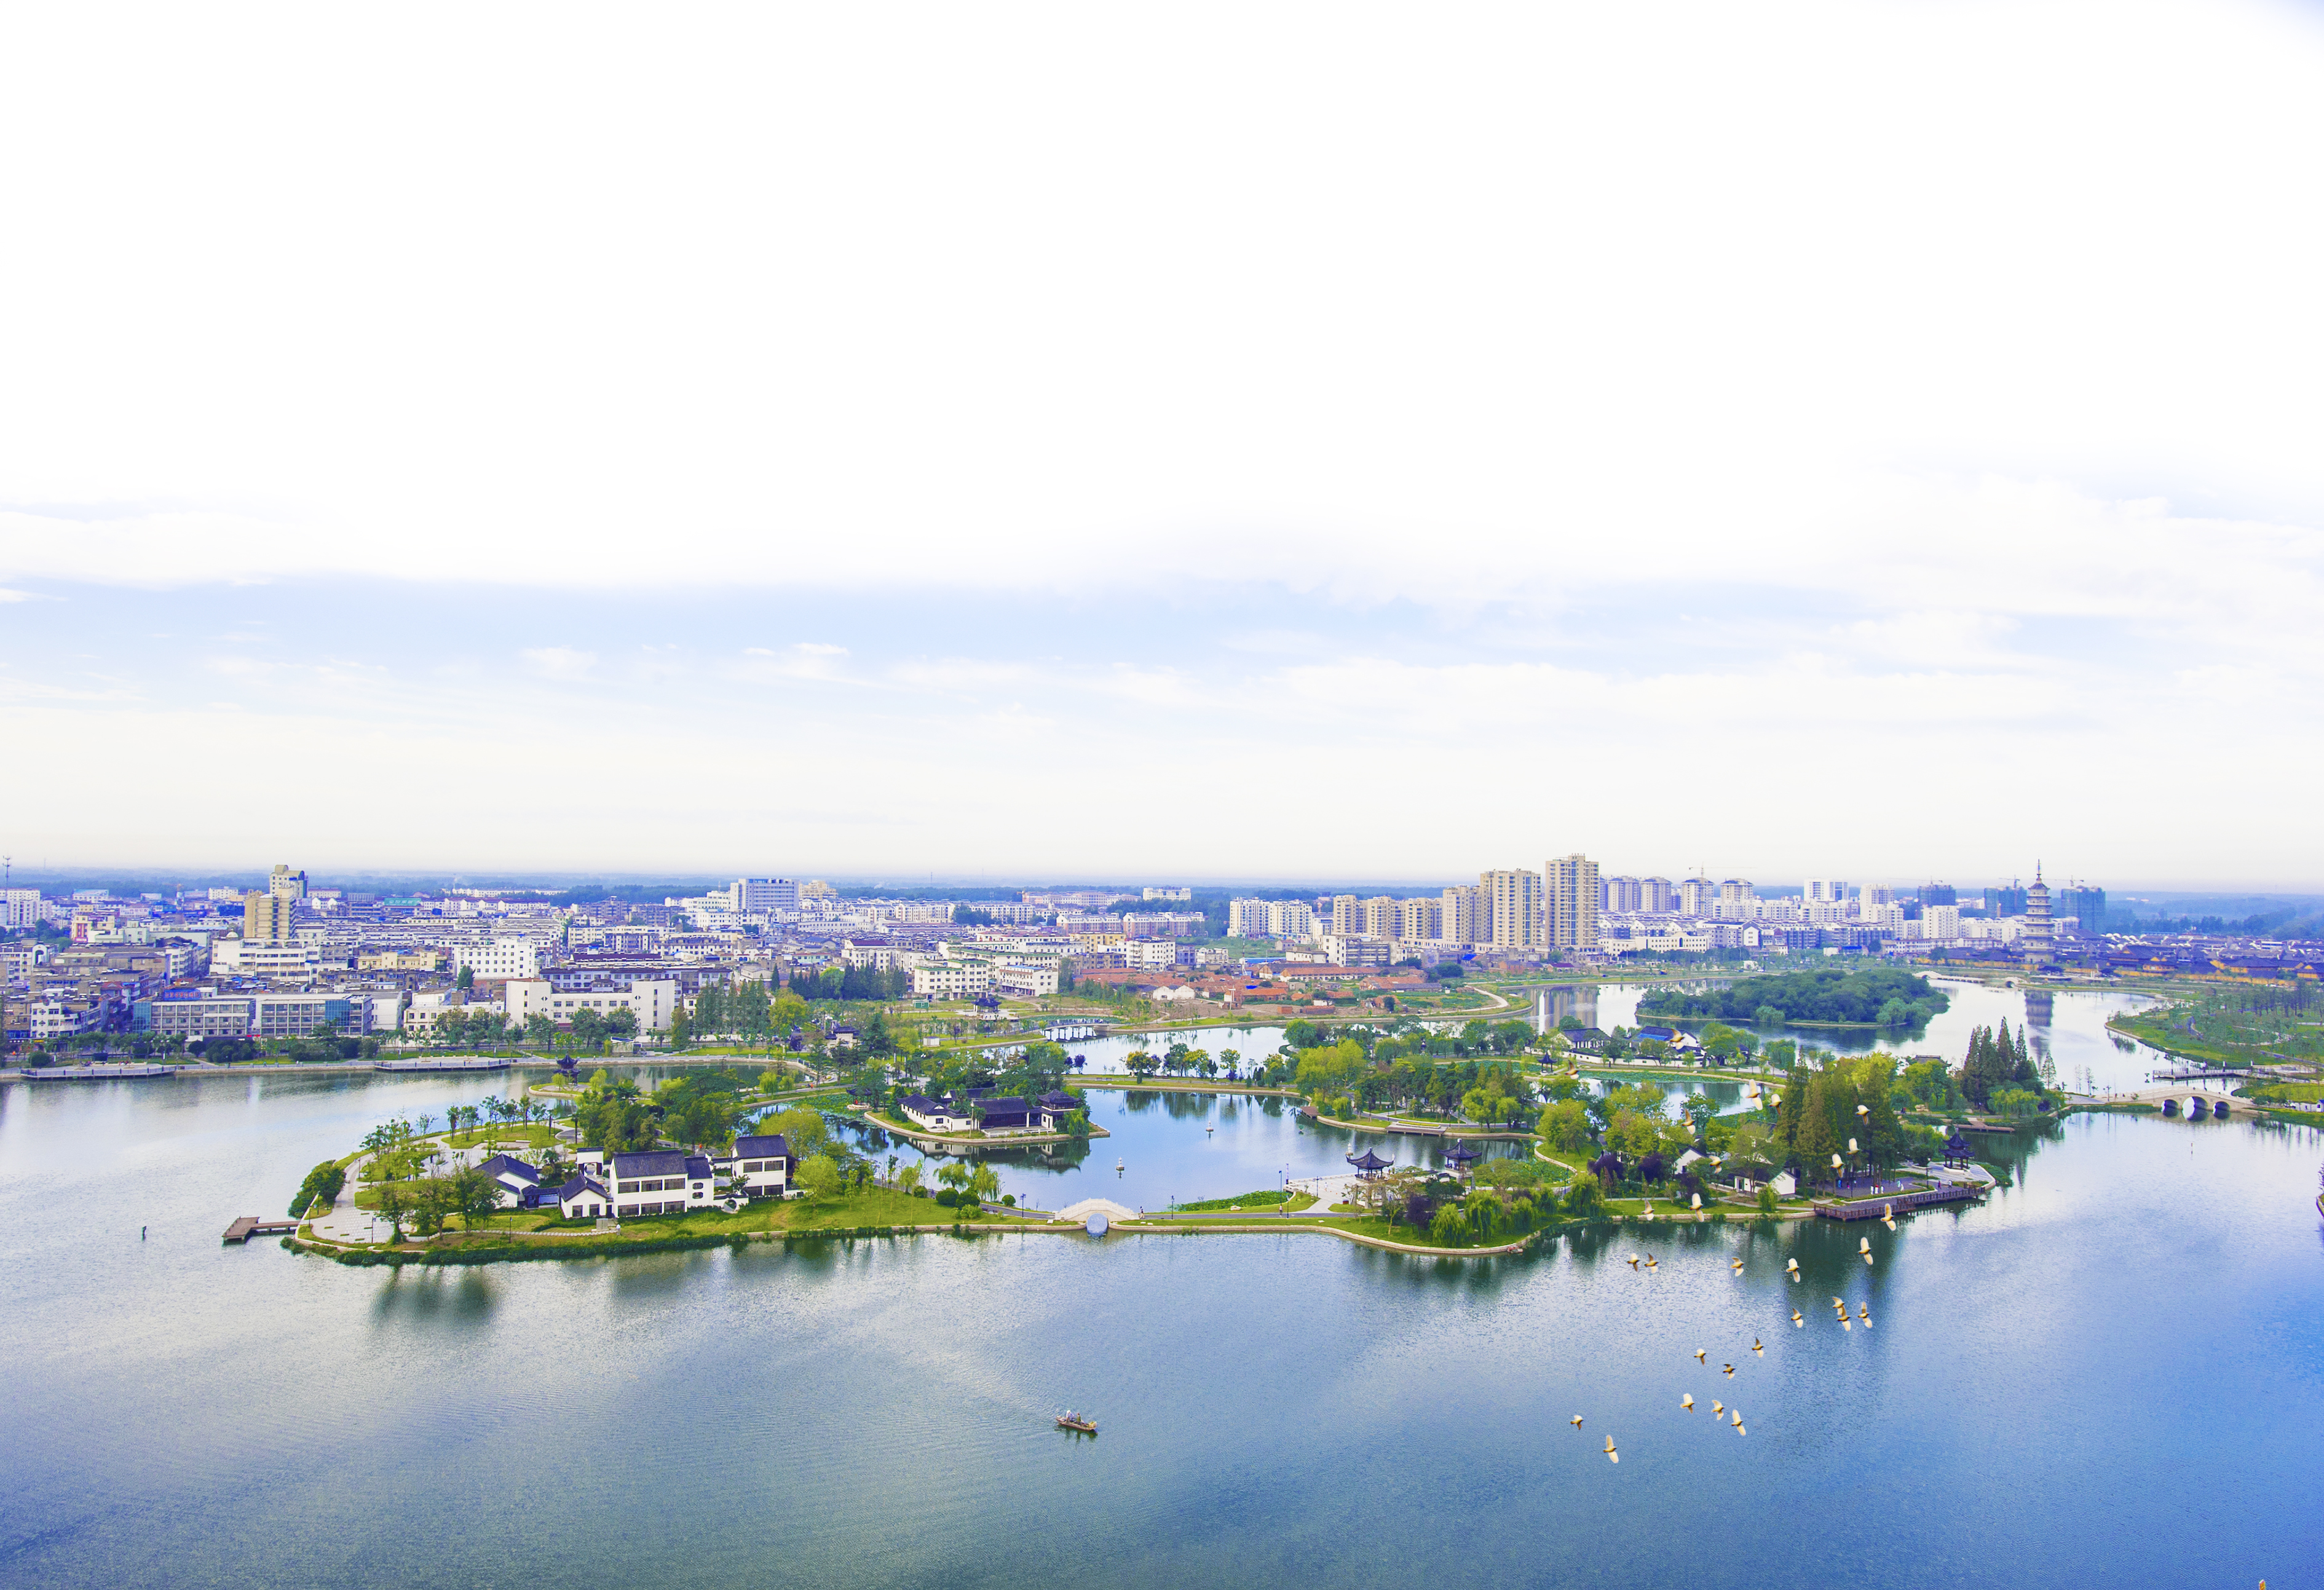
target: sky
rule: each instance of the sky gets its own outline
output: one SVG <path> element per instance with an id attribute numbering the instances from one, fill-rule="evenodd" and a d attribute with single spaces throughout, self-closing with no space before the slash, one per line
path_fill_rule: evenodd
<path id="1" fill-rule="evenodd" d="M 0 848 L 45 864 L 711 871 L 759 874 L 1437 880 L 1583 851 L 1611 873 L 1980 883 L 2045 870 L 2118 887 L 2324 887 L 2310 792 L 2324 774 L 2324 8 L 2281 4 L 1673 4 L 1653 5 L 752 6 L 18 7 L 0 42 L 0 735 L 10 754 Z"/>

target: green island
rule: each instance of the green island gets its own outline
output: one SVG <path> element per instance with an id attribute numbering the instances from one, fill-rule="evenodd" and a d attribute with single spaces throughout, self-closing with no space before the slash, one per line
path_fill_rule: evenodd
<path id="1" fill-rule="evenodd" d="M 1992 1135 L 2047 1130 L 2071 1106 L 2023 1034 L 1978 1028 L 1959 1059 L 1837 1055 L 1787 1038 L 1766 1044 L 1712 1018 L 1691 1048 L 1617 1031 L 1602 1049 L 1571 1020 L 1551 1032 L 1477 1018 L 1454 1032 L 1430 1031 L 1416 1021 L 1289 1024 L 1283 1049 L 1271 1056 L 1210 1055 L 1173 1032 L 1137 1057 L 1139 1076 L 1084 1084 L 1057 1044 L 957 1042 L 845 1057 L 825 1086 L 806 1081 L 798 1062 L 696 1066 L 647 1092 L 606 1070 L 429 1119 L 383 1122 L 346 1156 L 316 1168 L 291 1199 L 301 1246 L 355 1263 L 475 1262 L 811 1239 L 1079 1230 L 1001 1194 L 999 1172 L 976 1151 L 1035 1141 L 1023 1132 L 965 1142 L 934 1170 L 855 1147 L 840 1126 L 872 1126 L 928 1140 L 903 1117 L 903 1101 L 941 1094 L 977 1104 L 1048 1098 L 1061 1121 L 1047 1141 L 1087 1137 L 1087 1110 L 1067 1105 L 1085 1086 L 1178 1087 L 1290 1096 L 1321 1122 L 1513 1138 L 1527 1145 L 1517 1156 L 1457 1151 L 1448 1168 L 1403 1166 L 1356 1178 L 1329 1207 L 1273 1189 L 1194 1202 L 1117 1225 L 1124 1234 L 1315 1230 L 1417 1253 L 1471 1256 L 1536 1249 L 1565 1232 L 1639 1221 L 1803 1218 L 1865 1188 L 1959 1188 Z M 659 1152 L 719 1166 L 715 1188 L 689 1206 L 613 1220 L 563 1217 L 556 1202 L 519 1208 L 484 1167 L 504 1155 L 547 1185 L 577 1174 L 585 1146 L 600 1154 Z M 1667 1081 L 1709 1075 L 1760 1089 L 1754 1108 L 1724 1117 L 1699 1093 L 1670 1110 Z M 1904 1001 L 1915 983 L 1814 973 L 1800 985 L 1835 1002 Z M 748 1184 L 737 1140 L 785 1140 L 789 1167 L 776 1197 Z M 1988 1165 L 1977 1186 L 2000 1183 L 2006 1169 Z M 1601 1058 L 1628 1041 L 1629 1059 Z M 337 1200 L 351 1184 L 353 1216 Z"/>
<path id="2" fill-rule="evenodd" d="M 1692 994 L 1672 989 L 1654 989 L 1640 998 L 1639 1014 L 1674 1018 L 1711 1018 L 1762 1024 L 1871 1026 L 1885 1029 L 1917 1027 L 1950 1007 L 1950 996 L 1924 977 L 1896 966 L 1873 964 L 1745 977 L 1707 992 Z"/>
<path id="3" fill-rule="evenodd" d="M 2189 992 L 2159 1007 L 2116 1015 L 2107 1023 L 2111 1031 L 2199 1067 L 2246 1073 L 2235 1095 L 2276 1118 L 2313 1120 L 2324 1100 L 2324 994 L 2305 984 L 2287 985 L 2242 985 Z"/>

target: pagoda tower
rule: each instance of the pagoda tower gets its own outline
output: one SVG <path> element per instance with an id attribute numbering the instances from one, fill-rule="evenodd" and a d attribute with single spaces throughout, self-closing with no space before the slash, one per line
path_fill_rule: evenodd
<path id="1" fill-rule="evenodd" d="M 2036 879 L 2026 892 L 2025 924 L 2023 938 L 2024 961 L 2029 965 L 2039 965 L 2052 959 L 2054 946 L 2049 892 L 2042 877 L 2041 864 L 2037 861 Z"/>

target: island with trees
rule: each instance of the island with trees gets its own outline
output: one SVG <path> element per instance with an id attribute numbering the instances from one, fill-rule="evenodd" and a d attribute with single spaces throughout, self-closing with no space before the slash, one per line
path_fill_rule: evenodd
<path id="1" fill-rule="evenodd" d="M 1638 1013 L 1673 1019 L 1711 1018 L 1765 1025 L 1856 1025 L 1891 1029 L 1915 1028 L 1949 1008 L 1950 996 L 1923 975 L 1877 963 L 1740 978 L 1726 985 L 1695 994 L 1674 989 L 1654 989 L 1640 999 Z"/>

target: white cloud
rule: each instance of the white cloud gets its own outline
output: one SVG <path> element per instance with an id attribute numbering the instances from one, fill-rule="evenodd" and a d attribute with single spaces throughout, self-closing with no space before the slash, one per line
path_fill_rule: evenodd
<path id="1" fill-rule="evenodd" d="M 1462 867 L 1582 843 L 1668 870 L 1661 844 L 1868 868 L 1907 836 L 1983 856 L 2054 820 L 2123 870 L 2167 842 L 2183 875 L 2234 859 L 2203 803 L 2227 793 L 2258 833 L 2299 829 L 2310 753 L 2276 727 L 2324 711 L 2323 310 L 2310 282 L 2324 214 L 2283 198 L 2324 188 L 2324 32 L 2311 10 L 2251 0 L 1813 0 L 1774 10 L 1677 0 L 1656 8 L 1492 5 L 1414 18 L 1342 7 L 695 9 L 650 29 L 519 3 L 458 21 L 303 8 L 113 19 L 54 6 L 12 29 L 0 142 L 46 153 L 11 170 L 0 294 L 28 304 L 0 379 L 0 640 L 34 635 L 46 596 L 70 590 L 78 629 L 14 642 L 12 700 L 44 702 L 58 750 L 292 730 L 354 755 L 501 754 L 512 691 L 586 707 L 755 791 L 785 765 L 733 726 L 779 697 L 787 741 L 825 748 L 812 803 L 789 808 L 641 781 L 546 795 L 505 833 L 427 836 L 576 861 L 611 830 L 716 852 L 777 843 L 821 864 L 1109 863 L 1149 824 L 1200 871 Z M 138 592 L 314 581 L 365 594 L 317 624 L 290 600 L 181 658 L 82 664 Z M 394 654 L 374 631 L 475 588 L 597 603 L 596 652 L 498 635 Z M 2261 735 L 2287 764 L 2270 790 L 2224 790 L 2206 769 L 2107 782 L 2159 706 Z M 745 591 L 761 606 L 728 632 L 630 633 L 611 598 Z M 1020 795 L 1025 751 L 1047 746 L 1087 768 L 1158 767 L 1077 814 Z M 1459 821 L 1390 824 L 1314 796 L 1322 779 L 1443 800 Z M 2065 804 L 1979 802 L 1997 768 L 2079 767 Z M 189 809 L 189 846 L 242 819 Z M 243 730 L 178 695 L 223 690 Z M 60 795 L 51 827 L 94 815 Z M 1843 779 L 1862 800 L 1803 799 Z"/>
<path id="2" fill-rule="evenodd" d="M 541 678 L 558 680 L 577 680 L 588 678 L 598 660 L 594 652 L 562 647 L 524 649 L 521 654 L 530 671 Z"/>

